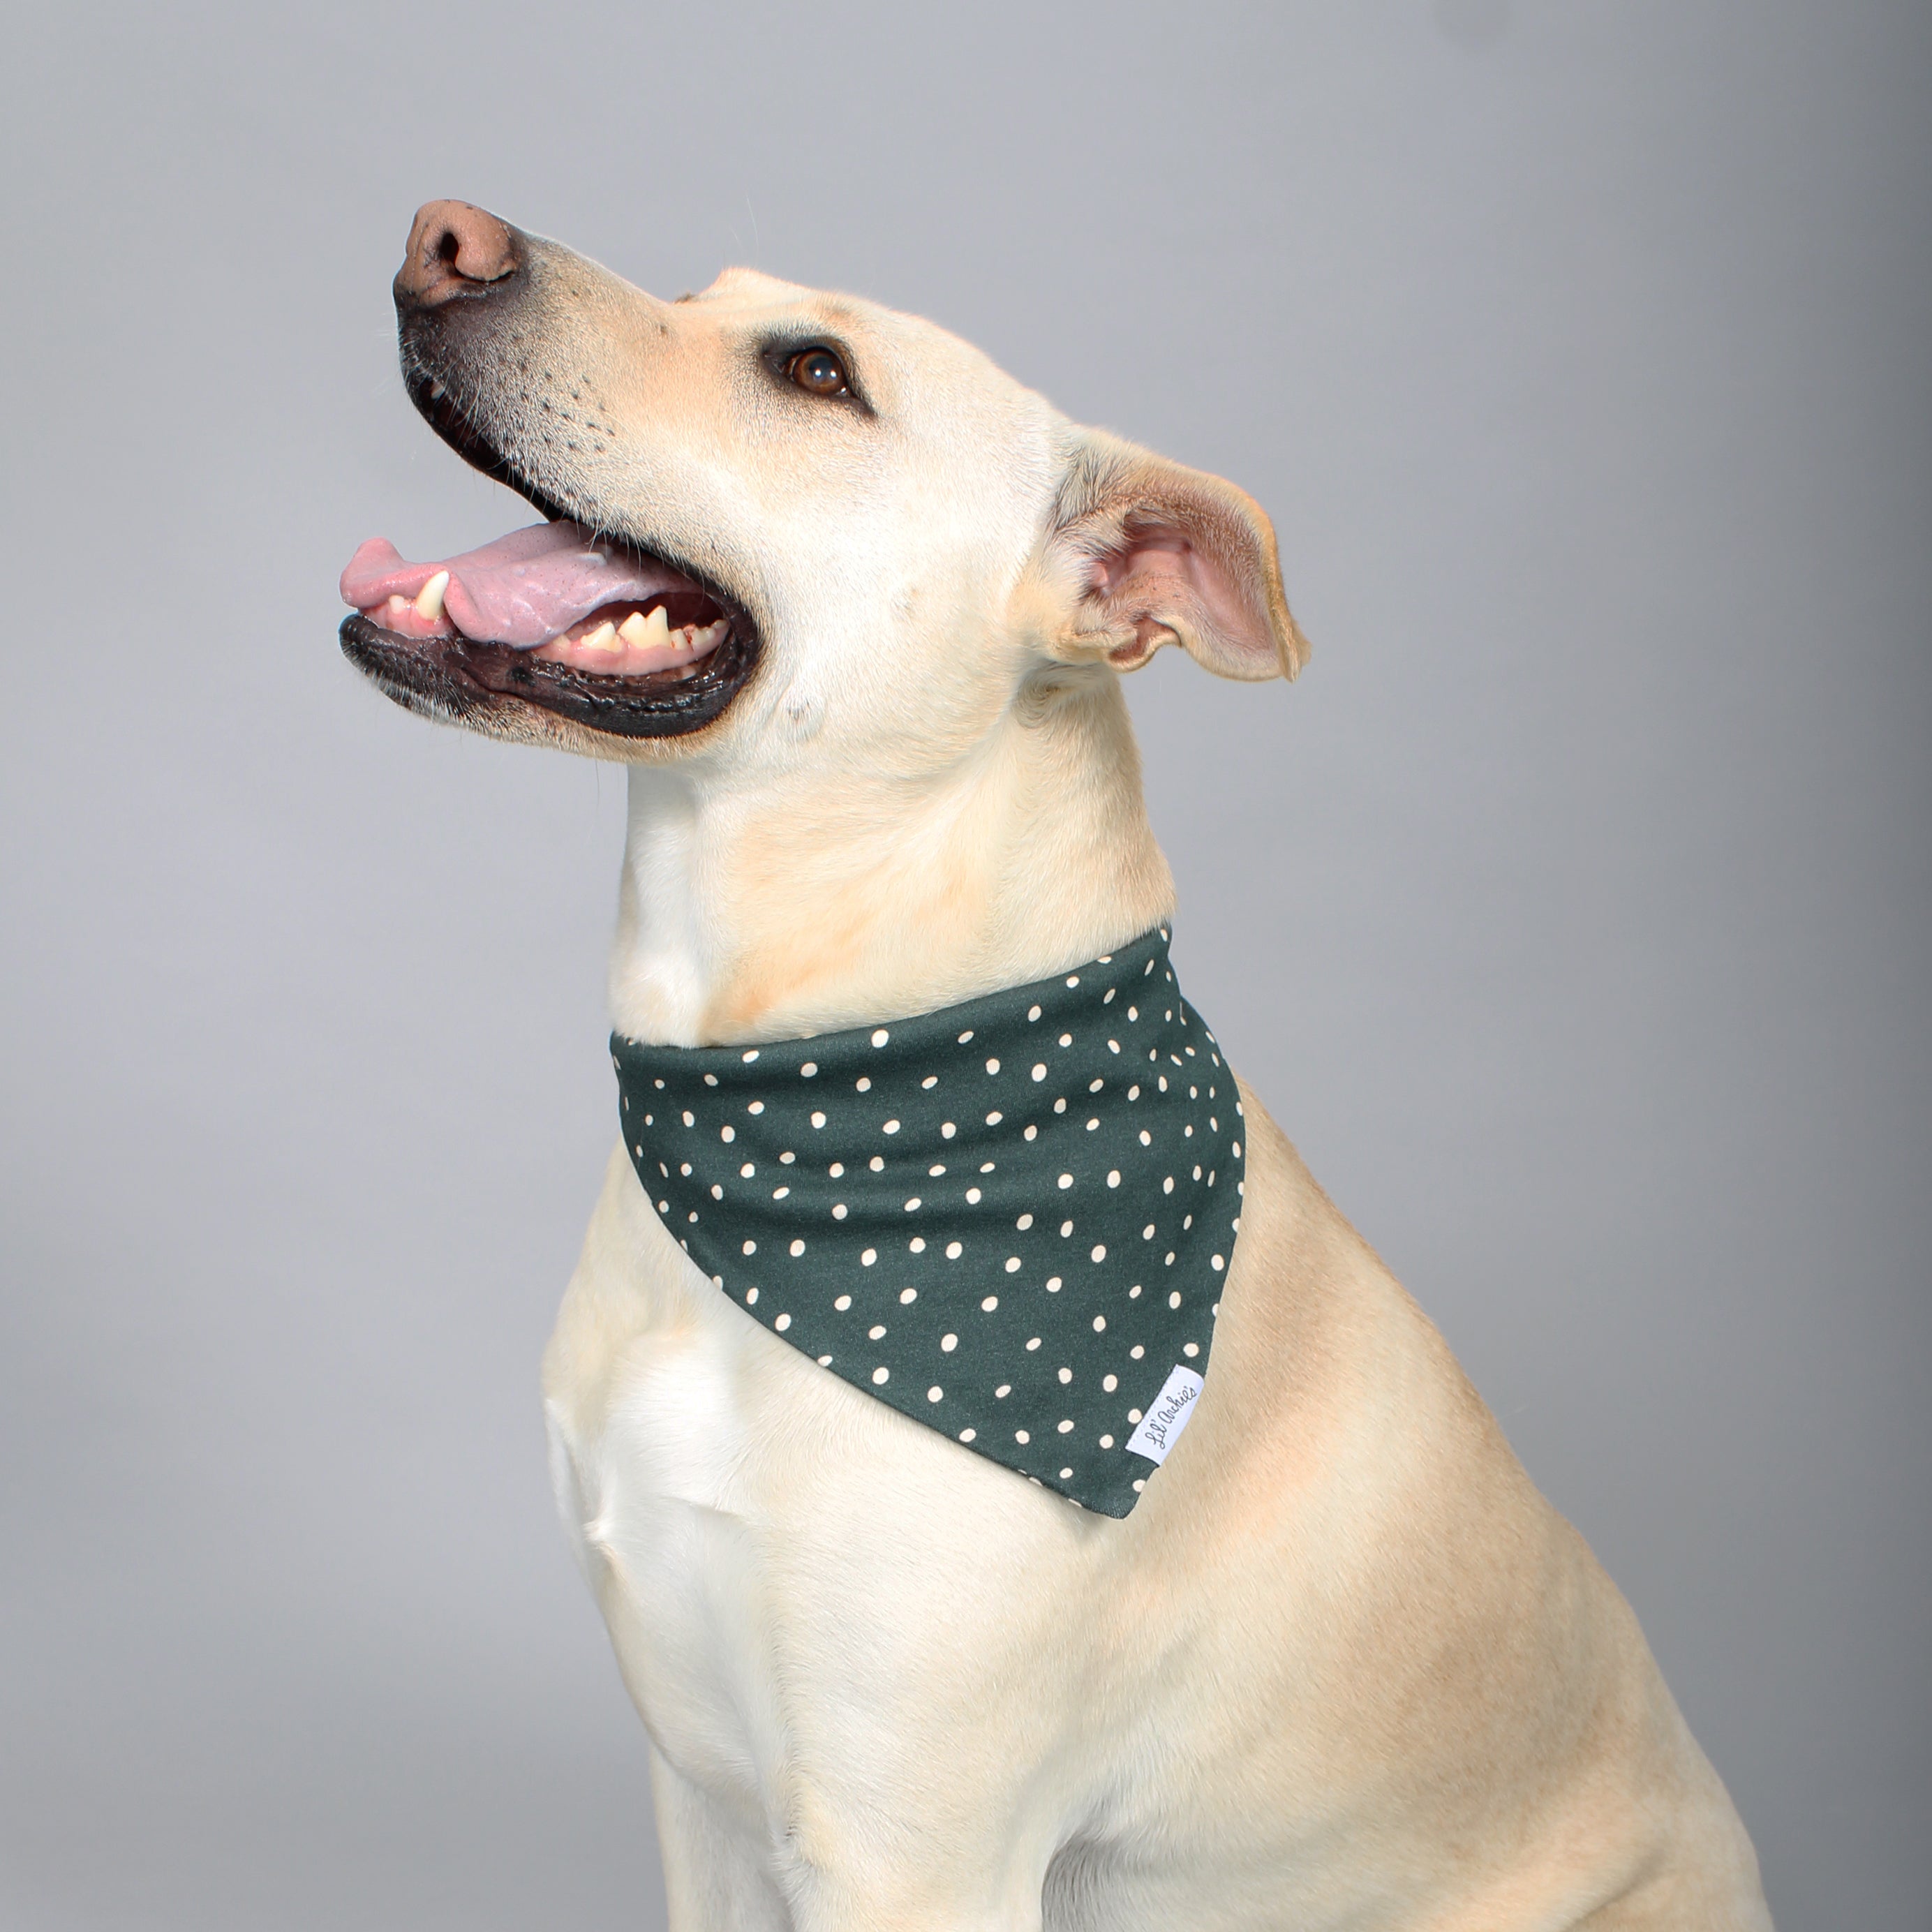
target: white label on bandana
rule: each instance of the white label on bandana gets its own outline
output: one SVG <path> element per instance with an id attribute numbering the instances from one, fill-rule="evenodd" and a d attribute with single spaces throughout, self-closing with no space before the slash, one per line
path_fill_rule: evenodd
<path id="1" fill-rule="evenodd" d="M 1154 1402 L 1125 1444 L 1129 1450 L 1161 1464 L 1187 1425 L 1203 1385 L 1203 1378 L 1192 1370 L 1176 1364 Z"/>

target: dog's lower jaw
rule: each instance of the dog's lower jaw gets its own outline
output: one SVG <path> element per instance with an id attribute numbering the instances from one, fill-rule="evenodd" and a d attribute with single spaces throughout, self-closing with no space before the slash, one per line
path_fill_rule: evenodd
<path id="1" fill-rule="evenodd" d="M 628 830 L 610 979 L 613 1022 L 620 1034 L 656 1042 L 691 1045 L 796 1036 L 932 1010 L 1090 959 L 1172 916 L 1173 880 L 1145 818 L 1131 724 L 1117 676 L 1096 672 L 1044 700 L 1024 692 L 968 754 L 933 775 L 881 774 L 858 761 L 841 777 L 794 780 L 782 770 L 728 778 L 709 764 L 631 770 Z"/>

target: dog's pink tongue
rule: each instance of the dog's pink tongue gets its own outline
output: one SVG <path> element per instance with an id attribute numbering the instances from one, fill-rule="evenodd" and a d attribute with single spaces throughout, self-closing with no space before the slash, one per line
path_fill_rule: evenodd
<path id="1" fill-rule="evenodd" d="M 340 579 L 343 601 L 368 615 L 376 616 L 393 596 L 412 603 L 437 572 L 449 573 L 442 610 L 449 622 L 468 638 L 526 648 L 543 644 L 604 604 L 627 600 L 644 602 L 654 596 L 692 587 L 686 578 L 666 568 L 641 562 L 598 543 L 580 526 L 561 520 L 521 529 L 470 553 L 440 562 L 407 562 L 386 539 L 371 539 L 358 548 Z"/>

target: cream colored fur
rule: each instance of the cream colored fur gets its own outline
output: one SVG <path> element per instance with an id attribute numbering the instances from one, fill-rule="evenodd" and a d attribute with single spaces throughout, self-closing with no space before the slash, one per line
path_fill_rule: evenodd
<path id="1" fill-rule="evenodd" d="M 664 1231 L 617 1149 L 544 1364 L 545 1396 L 564 1516 L 650 1737 L 663 1856 L 676 1932 L 1332 1932 L 1767 1928 L 1751 1846 L 1611 1582 L 1529 1480 L 1436 1331 L 1323 1194 L 1251 1093 L 1245 1210 L 1198 1419 L 1124 1522 L 1087 1514 L 826 1375 L 718 1295 Z M 608 426 L 602 450 L 539 448 L 529 396 L 475 371 L 465 403 L 573 514 L 700 564 L 754 614 L 764 643 L 757 676 L 718 722 L 691 738 L 622 746 L 544 722 L 512 730 L 634 764 L 610 1006 L 619 1029 L 654 1042 L 748 1042 L 903 1016 L 1082 963 L 1171 913 L 1172 884 L 1148 826 L 1120 674 L 1172 640 L 1227 675 L 1292 674 L 1306 649 L 1287 614 L 1267 520 L 1237 490 L 1072 424 L 964 344 L 917 320 L 734 270 L 699 298 L 666 304 L 549 244 L 533 249 L 526 333 Z M 836 342 L 851 359 L 867 407 L 790 393 L 760 370 L 758 344 L 780 334 Z"/>

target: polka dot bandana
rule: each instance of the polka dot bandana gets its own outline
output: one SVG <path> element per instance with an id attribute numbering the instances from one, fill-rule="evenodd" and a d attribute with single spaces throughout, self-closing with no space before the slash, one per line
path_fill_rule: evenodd
<path id="1" fill-rule="evenodd" d="M 1124 1517 L 1187 1419 L 1205 1372 L 1221 1289 L 1240 1222 L 1244 1125 L 1234 1084 L 1210 1033 L 1178 992 L 1164 927 L 1075 971 L 904 1022 L 752 1048 L 676 1048 L 613 1037 L 626 1148 L 663 1223 L 723 1294 L 827 1371 L 968 1448 L 1103 1514 Z"/>

